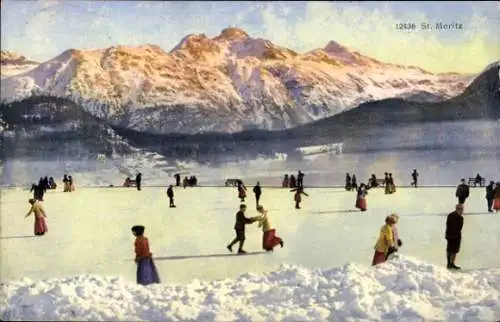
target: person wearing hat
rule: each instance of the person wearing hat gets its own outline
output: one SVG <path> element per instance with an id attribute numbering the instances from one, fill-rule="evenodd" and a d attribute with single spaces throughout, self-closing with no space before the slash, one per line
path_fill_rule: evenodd
<path id="1" fill-rule="evenodd" d="M 395 213 L 394 213 L 389 216 L 393 217 L 395 222 L 393 226 L 392 225 L 393 237 L 394 243 L 396 244 L 394 248 L 389 250 L 386 256 L 386 260 L 388 259 L 391 254 L 399 250 L 399 249 L 402 245 L 402 242 L 400 238 L 399 237 L 397 226 L 397 224 L 399 221 L 399 215 Z"/>
<path id="2" fill-rule="evenodd" d="M 385 224 L 380 230 L 379 237 L 375 246 L 375 251 L 374 256 L 372 262 L 372 266 L 385 262 L 388 253 L 392 253 L 396 251 L 395 247 L 395 243 L 393 234 L 393 230 L 392 228 L 396 221 L 395 217 L 391 216 L 387 216 L 385 219 Z"/>
<path id="3" fill-rule="evenodd" d="M 493 207 L 494 193 L 494 181 L 490 181 L 489 185 L 487 186 L 486 187 L 486 196 L 488 212 L 493 212 L 492 207 Z"/>
<path id="4" fill-rule="evenodd" d="M 31 207 L 29 211 L 25 216 L 25 218 L 34 213 L 35 220 L 34 225 L 34 234 L 37 236 L 41 236 L 48 232 L 47 224 L 46 223 L 45 218 L 47 217 L 45 212 L 41 204 L 38 200 L 32 198 L 28 201 L 31 205 Z"/>
<path id="5" fill-rule="evenodd" d="M 447 269 L 459 269 L 461 268 L 455 265 L 455 260 L 456 256 L 459 252 L 461 243 L 461 233 L 463 226 L 464 220 L 462 215 L 464 207 L 463 204 L 457 204 L 454 211 L 447 216 L 445 238 L 447 241 Z"/>
<path id="6" fill-rule="evenodd" d="M 138 284 L 144 285 L 148 285 L 154 283 L 160 283 L 160 280 L 157 269 L 152 258 L 152 254 L 150 251 L 148 239 L 144 235 L 145 227 L 140 225 L 136 225 L 131 228 L 133 235 L 137 237 L 134 244 L 135 248 L 135 261 L 137 264 L 137 268 L 136 279 Z"/>
<path id="7" fill-rule="evenodd" d="M 167 195 L 169 199 L 169 207 L 172 208 L 176 208 L 175 204 L 174 203 L 174 196 L 173 185 L 169 185 L 169 188 L 167 190 Z"/>
<path id="8" fill-rule="evenodd" d="M 236 222 L 234 226 L 234 229 L 236 233 L 236 236 L 232 242 L 228 246 L 227 244 L 227 248 L 231 253 L 233 245 L 239 242 L 238 254 L 244 254 L 247 252 L 243 250 L 243 246 L 246 238 L 245 235 L 245 226 L 254 222 L 259 219 L 256 217 L 251 217 L 249 218 L 245 217 L 245 212 L 247 208 L 245 204 L 241 204 L 239 210 L 236 215 Z"/>
<path id="9" fill-rule="evenodd" d="M 282 239 L 276 235 L 276 230 L 271 226 L 268 215 L 268 211 L 264 209 L 262 205 L 257 206 L 257 211 L 262 215 L 258 217 L 258 228 L 262 227 L 263 235 L 263 239 L 262 246 L 264 250 L 269 251 L 273 251 L 274 247 L 280 245 L 283 249 L 284 243 Z"/>
<path id="10" fill-rule="evenodd" d="M 493 199 L 494 197 L 493 205 L 493 209 L 498 212 L 499 210 L 500 212 L 500 182 L 496 182 L 496 185 L 493 191 Z"/>

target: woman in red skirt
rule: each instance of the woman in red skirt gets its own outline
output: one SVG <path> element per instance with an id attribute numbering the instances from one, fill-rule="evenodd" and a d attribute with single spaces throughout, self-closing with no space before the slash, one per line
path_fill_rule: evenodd
<path id="1" fill-rule="evenodd" d="M 29 203 L 32 205 L 29 211 L 25 216 L 25 218 L 29 216 L 33 212 L 35 217 L 34 228 L 34 233 L 36 236 L 40 236 L 45 234 L 48 230 L 45 220 L 46 216 L 46 214 L 40 202 L 34 199 L 29 199 Z"/>
<path id="2" fill-rule="evenodd" d="M 257 206 L 257 211 L 262 215 L 258 219 L 258 228 L 262 227 L 263 233 L 263 242 L 262 246 L 264 250 L 269 251 L 273 251 L 274 247 L 278 246 L 279 244 L 282 248 L 284 245 L 283 241 L 280 237 L 276 236 L 276 232 L 275 229 L 271 229 L 271 226 L 269 221 L 267 209 L 266 211 L 263 206 Z"/>

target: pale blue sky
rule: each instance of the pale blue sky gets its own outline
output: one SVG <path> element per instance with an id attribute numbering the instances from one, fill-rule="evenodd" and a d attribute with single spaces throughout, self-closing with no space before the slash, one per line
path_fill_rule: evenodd
<path id="1" fill-rule="evenodd" d="M 72 0 L 61 1 L 53 0 L 26 1 L 20 0 L 2 0 L 1 17 L 1 50 L 11 50 L 41 61 L 53 58 L 68 48 L 103 48 L 119 44 L 126 45 L 157 44 L 168 52 L 188 33 L 203 33 L 211 37 L 216 36 L 225 27 L 236 26 L 245 30 L 253 37 L 262 37 L 299 52 L 304 52 L 325 46 L 331 39 L 349 48 L 383 61 L 420 66 L 431 71 L 477 72 L 493 61 L 500 59 L 500 3 L 495 1 L 487 2 L 178 2 L 102 1 L 97 2 Z M 399 31 L 394 27 L 397 22 L 459 23 L 463 24 L 464 30 L 430 31 L 419 30 L 410 32 Z"/>

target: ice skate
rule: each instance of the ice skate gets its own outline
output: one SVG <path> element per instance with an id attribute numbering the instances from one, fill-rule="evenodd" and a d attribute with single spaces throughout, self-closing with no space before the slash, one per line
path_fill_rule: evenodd
<path id="1" fill-rule="evenodd" d="M 284 242 L 282 241 L 280 241 L 280 245 L 282 249 L 284 246 Z"/>
<path id="2" fill-rule="evenodd" d="M 247 252 L 243 250 L 238 250 L 238 254 L 246 254 Z"/>
<path id="3" fill-rule="evenodd" d="M 227 248 L 232 254 L 233 250 L 232 252 L 232 246 L 231 245 L 227 245 L 226 249 Z"/>

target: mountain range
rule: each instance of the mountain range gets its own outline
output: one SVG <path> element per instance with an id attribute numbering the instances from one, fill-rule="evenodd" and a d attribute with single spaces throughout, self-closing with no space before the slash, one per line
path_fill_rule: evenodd
<path id="1" fill-rule="evenodd" d="M 157 134 L 175 133 L 192 134 L 210 132 L 233 133 L 248 130 L 283 130 L 317 121 L 352 109 L 364 103 L 398 97 L 411 102 L 441 102 L 461 94 L 476 76 L 452 73 L 434 74 L 414 66 L 403 66 L 381 62 L 346 48 L 332 41 L 323 48 L 301 54 L 260 38 L 252 38 L 243 30 L 236 28 L 226 28 L 214 39 L 202 34 L 187 36 L 168 53 L 156 45 L 146 45 L 137 47 L 115 46 L 103 49 L 67 50 L 51 60 L 40 63 L 28 59 L 21 55 L 2 51 L 2 64 L 1 97 L 3 106 L 28 100 L 33 103 L 35 97 L 46 103 L 57 98 L 75 105 L 91 116 L 117 128 Z"/>

